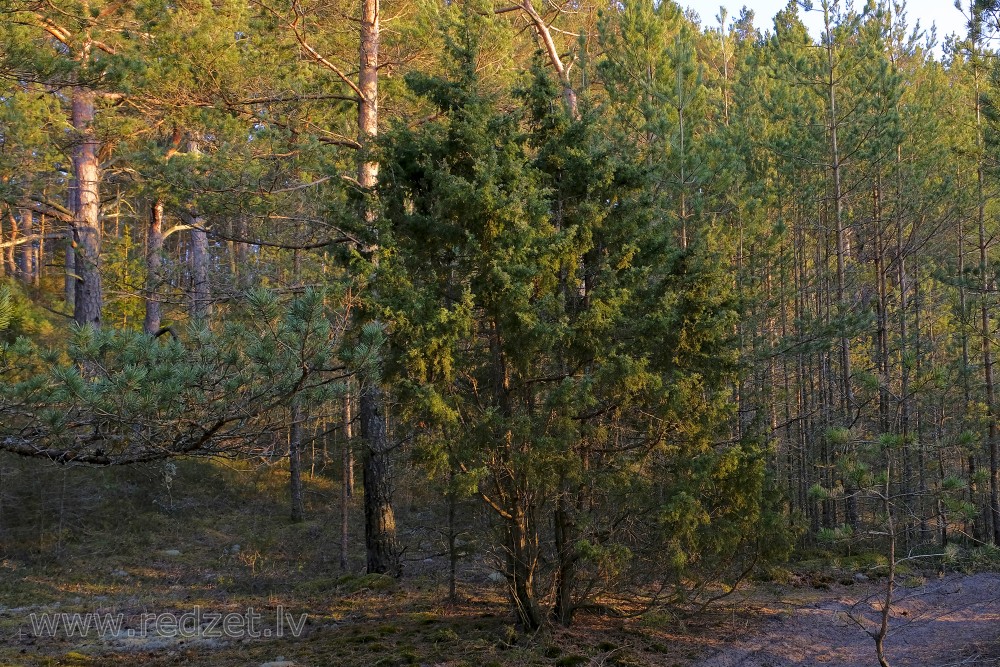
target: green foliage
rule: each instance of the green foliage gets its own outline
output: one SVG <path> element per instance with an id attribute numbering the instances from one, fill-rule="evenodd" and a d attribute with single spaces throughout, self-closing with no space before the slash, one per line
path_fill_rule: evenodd
<path id="1" fill-rule="evenodd" d="M 483 496 L 494 523 L 469 541 L 493 540 L 501 572 L 520 582 L 529 568 L 539 598 L 569 579 L 571 601 L 669 582 L 677 600 L 692 602 L 708 580 L 737 581 L 755 560 L 781 561 L 805 524 L 804 548 L 819 538 L 853 548 L 887 536 L 943 539 L 985 535 L 996 397 L 988 392 L 995 361 L 998 113 L 996 59 L 977 8 L 966 40 L 949 39 L 940 59 L 886 2 L 835 3 L 817 44 L 791 1 L 763 31 L 750 12 L 706 30 L 675 2 L 581 3 L 523 31 L 524 7 L 497 12 L 492 3 L 385 3 L 379 74 L 379 141 L 358 140 L 357 40 L 336 3 L 92 2 L 85 17 L 73 3 L 48 3 L 7 3 L 0 33 L 0 368 L 0 439 L 18 453 L 80 463 L 123 463 L 191 453 L 278 456 L 287 440 L 286 413 L 293 402 L 316 428 L 337 412 L 345 380 L 385 389 L 392 455 L 421 470 L 401 479 L 458 500 Z M 105 329 L 73 328 L 56 319 L 67 311 L 63 255 L 72 235 L 79 130 L 71 127 L 71 92 L 95 94 Z M 213 317 L 192 308 L 192 230 L 208 230 Z M 36 223 L 40 276 L 26 273 L 25 220 Z M 370 191 L 351 178 L 361 159 L 378 163 L 380 184 Z M 164 309 L 159 338 L 137 333 L 153 301 Z M 154 255 L 150 208 L 162 212 L 162 248 Z M 537 37 L 550 25 L 554 54 Z"/>
<path id="2" fill-rule="evenodd" d="M 331 327 L 324 305 L 325 293 L 310 289 L 287 304 L 258 291 L 244 310 L 217 333 L 195 322 L 165 341 L 132 331 L 74 327 L 63 355 L 51 355 L 25 339 L 7 349 L 3 361 L 8 382 L 0 385 L 0 437 L 11 436 L 9 443 L 22 454 L 82 462 L 117 463 L 152 460 L 185 454 L 236 454 L 268 451 L 268 432 L 281 427 L 282 409 L 295 396 L 306 402 L 328 400 L 341 389 L 329 376 L 340 332 Z"/>
<path id="3" fill-rule="evenodd" d="M 6 285 L 0 285 L 0 335 L 9 329 L 13 317 L 14 305 L 10 287 Z"/>
<path id="4" fill-rule="evenodd" d="M 474 21 L 450 27 L 448 77 L 410 76 L 410 86 L 438 110 L 433 119 L 415 128 L 399 124 L 382 137 L 382 254 L 378 270 L 380 308 L 388 327 L 387 367 L 399 391 L 406 423 L 416 425 L 421 460 L 437 470 L 452 470 L 456 490 L 476 488 L 491 498 L 501 524 L 516 516 L 554 516 L 573 532 L 548 537 L 534 521 L 514 526 L 554 559 L 570 559 L 578 589 L 593 594 L 618 580 L 648 577 L 655 562 L 658 577 L 725 577 L 758 551 L 776 556 L 784 529 L 764 491 L 764 448 L 753 442 L 714 447 L 730 409 L 728 388 L 738 369 L 731 330 L 737 313 L 720 261 L 691 217 L 688 248 L 680 247 L 675 226 L 661 224 L 673 214 L 645 196 L 658 173 L 644 169 L 642 158 L 620 147 L 611 110 L 583 99 L 578 120 L 566 116 L 558 88 L 539 64 L 513 92 L 486 90 L 473 67 L 479 51 Z M 525 552 L 503 566 L 509 574 L 537 558 Z M 624 516 L 637 525 L 625 532 L 618 527 Z M 559 498 L 586 498 L 569 509 Z"/>
<path id="5" fill-rule="evenodd" d="M 851 539 L 853 535 L 853 531 L 851 527 L 847 525 L 842 525 L 832 528 L 821 528 L 816 537 L 822 542 L 835 543 Z"/>
<path id="6" fill-rule="evenodd" d="M 26 338 L 20 344 L 27 344 L 27 338 L 42 339 L 51 337 L 56 329 L 50 319 L 50 314 L 30 300 L 19 285 L 14 281 L 0 281 L 0 342 L 12 344 L 20 338 Z"/>

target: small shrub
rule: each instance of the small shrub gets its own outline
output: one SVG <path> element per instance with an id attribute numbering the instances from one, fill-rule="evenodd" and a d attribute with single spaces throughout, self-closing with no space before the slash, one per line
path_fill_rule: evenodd
<path id="1" fill-rule="evenodd" d="M 432 638 L 435 643 L 447 643 L 454 642 L 459 640 L 459 636 L 457 632 L 449 627 L 438 631 L 433 634 Z"/>

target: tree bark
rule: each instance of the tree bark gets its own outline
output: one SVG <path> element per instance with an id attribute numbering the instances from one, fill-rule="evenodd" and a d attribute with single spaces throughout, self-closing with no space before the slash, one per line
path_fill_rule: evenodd
<path id="1" fill-rule="evenodd" d="M 554 521 L 555 533 L 555 546 L 558 565 L 556 575 L 556 598 L 553 614 L 558 623 L 566 627 L 571 626 L 574 612 L 573 593 L 575 582 L 576 558 L 574 534 L 574 522 L 567 500 L 567 493 L 563 484 L 556 502 Z"/>
<path id="2" fill-rule="evenodd" d="M 367 567 L 369 573 L 387 573 L 397 577 L 401 574 L 392 501 L 391 461 L 385 421 L 384 397 L 378 377 L 360 391 L 359 402 L 361 434 L 366 446 L 363 469 L 366 537 Z M 359 143 L 362 147 L 357 179 L 365 197 L 361 214 L 366 226 L 374 227 L 375 211 L 370 201 L 371 191 L 377 186 L 379 166 L 367 153 L 378 133 L 378 65 L 380 42 L 380 6 L 378 0 L 362 0 L 360 30 L 359 85 L 360 94 L 358 106 Z"/>
<path id="3" fill-rule="evenodd" d="M 538 553 L 537 535 L 531 522 L 530 509 L 522 497 L 513 498 L 512 514 L 507 521 L 507 547 L 508 551 L 507 576 L 509 592 L 519 623 L 525 631 L 531 632 L 540 628 L 544 620 L 538 604 L 534 576 L 537 567 Z"/>
<path id="4" fill-rule="evenodd" d="M 164 206 L 162 200 L 157 199 L 151 207 L 150 221 L 147 233 L 146 258 L 147 273 L 145 284 L 145 313 L 143 329 L 146 334 L 153 335 L 157 333 L 160 328 L 162 315 L 158 291 L 161 285 L 162 252 L 164 239 L 162 226 Z"/>
<path id="5" fill-rule="evenodd" d="M 73 88 L 72 101 L 72 124 L 77 136 L 77 142 L 73 149 L 72 161 L 75 184 L 73 207 L 73 219 L 75 250 L 74 264 L 75 284 L 74 321 L 81 326 L 101 327 L 102 291 L 100 268 L 101 242 L 99 184 L 98 141 L 92 127 L 95 114 L 95 95 L 93 91 L 79 85 Z"/>
<path id="6" fill-rule="evenodd" d="M 340 566 L 345 572 L 348 568 L 349 524 L 350 500 L 353 490 L 353 448 L 352 444 L 353 434 L 353 418 L 351 406 L 350 392 L 345 395 L 344 402 L 343 427 L 342 472 L 341 496 L 340 557 Z"/>
<path id="7" fill-rule="evenodd" d="M 35 284 L 37 265 L 36 259 L 37 247 L 37 241 L 33 240 L 28 241 L 21 246 L 21 261 L 20 272 L 23 282 L 27 284 Z M 20 208 L 20 226 L 22 234 L 28 239 L 34 236 L 34 225 L 33 212 L 28 208 Z"/>
<path id="8" fill-rule="evenodd" d="M 975 80 L 976 102 L 977 144 L 980 152 L 977 168 L 978 225 L 981 286 L 983 294 L 980 307 L 984 382 L 986 391 L 986 401 L 989 419 L 987 444 L 990 462 L 990 507 L 992 538 L 994 544 L 1000 543 L 1000 456 L 998 438 L 998 421 L 993 363 L 991 319 L 986 296 L 991 288 L 989 276 L 989 241 L 986 231 L 986 212 L 984 160 L 981 97 L 979 93 L 978 69 Z"/>
<path id="9" fill-rule="evenodd" d="M 369 150 L 378 132 L 378 65 L 380 42 L 380 9 L 378 0 L 362 0 L 362 12 L 360 28 L 360 52 L 359 87 L 361 94 L 358 104 L 359 143 L 362 147 L 362 156 L 359 164 L 358 183 L 368 192 L 377 185 L 379 165 L 363 152 Z M 365 204 L 363 212 L 366 222 L 374 222 L 374 212 L 370 205 Z"/>
<path id="10" fill-rule="evenodd" d="M 291 410 L 291 419 L 289 439 L 289 461 L 290 483 L 291 518 L 292 522 L 301 522 L 304 518 L 303 486 L 301 468 L 302 427 L 303 413 L 296 399 Z"/>
<path id="11" fill-rule="evenodd" d="M 568 112 L 573 119 L 579 118 L 578 103 L 578 98 L 569 77 L 569 68 L 564 64 L 552 37 L 549 25 L 534 7 L 531 0 L 522 0 L 522 7 L 535 29 L 537 35 L 542 44 L 557 75 L 562 88 L 564 103 Z"/>
<path id="12" fill-rule="evenodd" d="M 5 259 L 3 253 L 0 253 L 0 278 L 6 277 L 8 273 Z M 4 216 L 0 215 L 0 244 L 4 243 L 4 234 L 3 217 Z"/>
<path id="13" fill-rule="evenodd" d="M 457 570 L 459 558 L 457 535 L 457 525 L 456 516 L 457 496 L 454 479 L 456 472 L 456 467 L 453 460 L 450 471 L 449 469 L 447 499 L 447 535 L 449 563 L 448 585 L 449 589 L 448 600 L 453 603 L 457 602 Z"/>
<path id="14" fill-rule="evenodd" d="M 354 410 L 353 399 L 350 390 L 344 396 L 343 416 L 345 433 L 345 445 L 343 451 L 343 478 L 344 490 L 348 498 L 353 497 L 355 484 L 354 467 L 354 451 L 352 446 Z"/>
<path id="15" fill-rule="evenodd" d="M 10 230 L 10 244 L 4 250 L 3 255 L 0 259 L 0 264 L 5 265 L 4 273 L 12 277 L 18 275 L 18 269 L 16 259 L 16 249 L 20 226 L 12 208 L 8 207 L 7 214 Z"/>
<path id="16" fill-rule="evenodd" d="M 190 314 L 193 319 L 202 320 L 208 317 L 210 313 L 209 258 L 209 250 L 208 235 L 205 229 L 205 220 L 200 216 L 196 215 L 192 217 L 191 244 L 191 259 L 192 289 L 190 309 Z"/>
<path id="17" fill-rule="evenodd" d="M 189 313 L 192 319 L 199 320 L 206 319 L 210 314 L 209 253 L 209 245 L 205 219 L 195 210 L 189 211 L 191 231 L 191 243 L 190 264 L 192 276 Z M 200 154 L 199 142 L 196 134 L 188 143 L 188 153 L 196 157 Z"/>
<path id="18" fill-rule="evenodd" d="M 366 537 L 367 569 L 368 573 L 382 573 L 397 577 L 401 575 L 398 547 L 396 541 L 396 527 L 392 502 L 391 452 L 388 442 L 383 406 L 384 402 L 381 389 L 375 384 L 361 389 L 360 412 L 361 435 L 366 444 L 364 460 L 364 496 Z"/>
<path id="19" fill-rule="evenodd" d="M 76 246 L 72 229 L 67 232 L 64 245 L 65 249 L 64 262 L 64 298 L 68 311 L 75 311 L 76 277 Z M 75 191 L 75 184 L 73 188 Z"/>

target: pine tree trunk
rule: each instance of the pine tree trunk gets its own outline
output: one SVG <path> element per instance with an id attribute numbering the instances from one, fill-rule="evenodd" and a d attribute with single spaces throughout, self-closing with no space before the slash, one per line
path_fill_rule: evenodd
<path id="1" fill-rule="evenodd" d="M 366 534 L 367 569 L 368 573 L 383 573 L 398 577 L 401 573 L 398 549 L 396 542 L 396 528 L 392 502 L 391 452 L 388 442 L 381 389 L 375 385 L 361 389 L 360 404 L 361 435 L 366 445 L 364 460 L 364 499 Z"/>
<path id="2" fill-rule="evenodd" d="M 64 244 L 65 249 L 64 260 L 64 298 L 66 305 L 68 311 L 75 311 L 76 277 L 76 246 L 73 231 L 68 230 Z"/>
<path id="3" fill-rule="evenodd" d="M 192 319 L 205 320 L 210 314 L 209 259 L 209 250 L 208 235 L 205 229 L 205 219 L 196 215 L 191 220 L 192 227 L 191 234 L 191 262 L 192 288 L 190 308 L 190 315 Z"/>
<path id="4" fill-rule="evenodd" d="M 964 416 L 969 415 L 971 402 L 970 367 L 970 344 L 968 331 L 969 311 L 965 285 L 965 235 L 964 222 L 960 217 L 958 225 L 957 266 L 958 267 L 959 305 L 961 313 L 960 330 L 962 349 L 962 364 L 961 377 L 963 389 L 962 422 L 964 426 Z M 976 481 L 976 451 L 967 452 L 967 461 L 968 487 L 967 498 L 973 507 L 980 508 L 980 501 Z M 975 540 L 981 540 L 980 523 L 974 513 L 965 525 L 965 532 Z"/>
<path id="5" fill-rule="evenodd" d="M 985 296 L 990 288 L 988 274 L 988 240 L 986 236 L 985 225 L 984 203 L 980 200 L 979 235 L 980 267 L 983 295 L 980 311 L 981 321 L 983 366 L 986 400 L 989 418 L 987 446 L 990 460 L 990 508 L 992 536 L 994 544 L 1000 542 L 1000 477 L 998 473 L 998 422 L 992 348 L 991 320 L 988 305 Z"/>
<path id="6" fill-rule="evenodd" d="M 354 409 L 353 398 L 349 388 L 344 397 L 343 416 L 346 441 L 343 453 L 343 480 L 345 493 L 348 498 L 353 497 L 355 485 L 354 464 L 354 450 L 351 444 L 353 429 Z"/>
<path id="7" fill-rule="evenodd" d="M 361 18 L 359 84 L 361 95 L 359 102 L 359 141 L 363 151 L 369 149 L 378 132 L 378 64 L 380 44 L 380 9 L 378 0 L 362 0 L 362 14 Z M 377 185 L 379 165 L 364 155 L 359 164 L 358 182 L 364 190 L 369 190 Z M 370 223 L 374 221 L 373 212 L 369 206 L 365 206 L 363 213 L 366 222 Z"/>
<path id="8" fill-rule="evenodd" d="M 386 430 L 383 392 L 376 383 L 362 389 L 359 398 L 361 432 L 366 448 L 363 465 L 367 566 L 369 572 L 390 574 L 397 577 L 401 574 L 392 501 L 392 486 L 389 447 Z M 377 184 L 379 165 L 366 154 L 378 132 L 378 65 L 380 42 L 380 9 L 378 0 L 362 0 L 360 28 L 359 98 L 359 142 L 362 147 L 362 156 L 359 164 L 358 181 L 367 196 Z M 374 226 L 375 212 L 366 199 L 361 216 L 369 227 Z"/>
<path id="9" fill-rule="evenodd" d="M 578 104 L 578 97 L 569 78 L 569 72 L 564 64 L 552 37 L 549 25 L 537 11 L 533 5 L 532 0 L 521 0 L 521 6 L 527 15 L 534 28 L 539 39 L 555 70 L 561 85 L 564 103 L 570 116 L 575 119 L 579 117 Z"/>
<path id="10" fill-rule="evenodd" d="M 991 288 L 989 277 L 989 241 L 986 231 L 986 211 L 984 161 L 981 99 L 977 71 L 976 80 L 976 103 L 977 141 L 980 152 L 977 170 L 978 221 L 980 271 L 982 294 L 980 310 L 984 381 L 986 392 L 986 402 L 989 418 L 987 447 L 990 461 L 990 525 L 993 543 L 1000 544 L 1000 459 L 998 436 L 998 420 L 993 365 L 991 320 L 986 296 Z"/>
<path id="11" fill-rule="evenodd" d="M 73 149 L 72 162 L 76 189 L 73 201 L 75 254 L 74 261 L 75 280 L 74 319 L 78 325 L 101 326 L 102 292 L 100 268 L 101 242 L 99 184 L 98 141 L 91 126 L 95 113 L 95 94 L 83 86 L 75 86 L 72 96 L 72 124 L 77 136 L 77 142 Z"/>
<path id="12" fill-rule="evenodd" d="M 910 345 L 908 323 L 909 298 L 908 297 L 909 287 L 903 243 L 903 221 L 901 216 L 897 211 L 896 218 L 896 263 L 898 288 L 900 293 L 898 323 L 899 328 L 900 366 L 899 433 L 904 443 L 904 456 L 909 447 L 911 420 L 910 367 L 907 358 Z M 897 145 L 897 167 L 899 169 L 902 161 L 900 150 Z M 901 200 L 903 194 L 897 178 L 897 199 Z"/>
<path id="13" fill-rule="evenodd" d="M 16 260 L 17 244 L 17 240 L 19 236 L 19 223 L 12 208 L 7 207 L 7 215 L 10 231 L 10 245 L 3 249 L 3 256 L 0 261 L 5 267 L 5 274 L 13 277 L 18 275 L 18 268 Z"/>
<path id="14" fill-rule="evenodd" d="M 296 399 L 291 410 L 291 418 L 289 442 L 290 499 L 291 503 L 291 521 L 300 523 L 304 518 L 303 486 L 301 468 L 302 431 L 303 412 Z"/>
<path id="15" fill-rule="evenodd" d="M 151 207 L 150 220 L 147 232 L 146 259 L 147 274 L 145 283 L 145 314 L 143 328 L 144 332 L 150 335 L 156 334 L 161 326 L 161 305 L 158 293 L 161 283 L 162 252 L 164 239 L 162 226 L 164 206 L 162 200 L 157 199 Z"/>
<path id="16" fill-rule="evenodd" d="M 209 245 L 206 221 L 202 215 L 195 210 L 189 210 L 188 215 L 188 224 L 191 228 L 190 241 L 190 254 L 189 259 L 191 274 L 191 289 L 189 297 L 189 313 L 191 318 L 195 320 L 204 320 L 210 316 L 210 307 L 211 299 L 209 277 Z M 201 154 L 199 133 L 194 132 L 187 143 L 187 151 L 189 155 L 197 157 Z"/>
<path id="17" fill-rule="evenodd" d="M 34 286 L 37 288 L 41 287 L 41 282 L 46 254 L 46 246 L 45 242 L 47 230 L 47 221 L 46 217 L 43 213 L 40 217 L 39 232 L 38 231 L 39 238 L 35 250 L 35 257 Z"/>
<path id="18" fill-rule="evenodd" d="M 839 142 L 839 123 L 837 107 L 837 84 L 833 37 L 829 7 L 824 2 L 824 18 L 828 72 L 827 89 L 829 110 L 830 150 L 836 243 L 836 294 L 838 314 L 841 328 L 849 306 L 846 297 L 846 262 L 848 253 L 844 220 L 844 198 L 842 186 L 842 166 Z M 849 427 L 853 424 L 855 403 L 852 385 L 850 339 L 846 331 L 842 331 L 839 338 L 841 409 L 843 426 Z M 856 492 L 849 480 L 845 479 L 846 503 L 846 521 L 856 531 L 860 525 Z"/>
<path id="19" fill-rule="evenodd" d="M 447 500 L 448 504 L 447 529 L 447 535 L 449 562 L 448 582 L 449 588 L 448 600 L 453 603 L 457 602 L 457 569 L 459 557 L 457 541 L 457 526 L 456 517 L 457 495 L 454 485 L 454 479 L 456 472 L 456 467 L 452 461 L 452 466 L 449 470 Z"/>
<path id="20" fill-rule="evenodd" d="M 21 245 L 21 278 L 27 284 L 34 284 L 36 277 L 36 253 L 37 241 L 32 238 L 35 234 L 33 214 L 32 210 L 26 207 L 20 209 L 20 225 L 22 233 L 27 241 Z"/>
<path id="21" fill-rule="evenodd" d="M 247 290 L 250 286 L 250 272 L 248 268 L 248 244 L 241 241 L 234 241 L 233 246 L 233 251 L 235 266 L 236 284 L 239 290 Z M 239 239 L 247 239 L 247 225 L 245 217 L 241 216 L 236 220 L 236 234 Z"/>
<path id="22" fill-rule="evenodd" d="M 342 466 L 340 533 L 340 566 L 345 572 L 348 568 L 349 524 L 350 499 L 353 491 L 353 449 L 352 443 L 353 435 L 353 418 L 349 391 L 344 398 Z"/>

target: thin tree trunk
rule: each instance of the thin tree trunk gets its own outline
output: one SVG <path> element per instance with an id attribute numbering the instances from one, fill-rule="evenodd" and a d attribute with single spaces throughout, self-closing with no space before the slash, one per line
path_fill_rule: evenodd
<path id="1" fill-rule="evenodd" d="M 555 545 L 557 560 L 556 585 L 556 597 L 553 615 L 558 622 L 567 628 L 571 625 L 574 611 L 572 595 L 575 575 L 575 552 L 576 546 L 573 533 L 573 521 L 570 510 L 567 506 L 567 493 L 565 481 L 560 483 L 559 495 L 556 500 L 556 504 L 554 520 L 555 534 Z"/>
<path id="2" fill-rule="evenodd" d="M 449 561 L 449 570 L 448 583 L 449 591 L 448 600 L 453 603 L 457 602 L 457 569 L 459 557 L 457 541 L 457 527 L 456 516 L 457 496 L 455 485 L 456 466 L 453 461 L 449 471 L 447 499 L 448 505 L 448 530 L 447 534 Z"/>
<path id="3" fill-rule="evenodd" d="M 45 267 L 46 247 L 45 241 L 47 230 L 47 221 L 46 217 L 43 213 L 40 217 L 39 234 L 38 242 L 35 253 L 35 261 L 34 286 L 37 288 L 41 287 L 41 281 L 44 265 Z"/>
<path id="4" fill-rule="evenodd" d="M 344 397 L 343 416 L 346 437 L 345 446 L 343 452 L 343 469 L 344 488 L 348 498 L 353 497 L 355 485 L 354 464 L 354 450 L 351 445 L 351 441 L 353 430 L 354 408 L 352 395 L 349 389 Z"/>
<path id="5" fill-rule="evenodd" d="M 899 204 L 902 200 L 903 193 L 897 176 L 896 196 L 897 200 L 896 227 L 896 263 L 898 288 L 900 292 L 898 321 L 899 325 L 900 367 L 899 432 L 904 443 L 904 457 L 909 448 L 911 412 L 910 383 L 910 367 L 906 360 L 910 344 L 908 327 L 909 291 L 909 281 L 906 268 L 906 258 L 903 246 L 904 239 L 902 215 L 898 211 Z M 897 145 L 897 169 L 901 168 L 902 160 L 900 147 Z"/>
<path id="6" fill-rule="evenodd" d="M 302 480 L 301 465 L 302 430 L 303 414 L 297 398 L 295 399 L 291 411 L 291 418 L 289 442 L 289 461 L 290 483 L 291 517 L 292 522 L 301 522 L 304 518 L 303 484 Z"/>
<path id="7" fill-rule="evenodd" d="M 992 352 L 992 339 L 991 320 L 986 296 L 991 288 L 989 277 L 989 241 L 986 231 L 986 203 L 984 189 L 984 169 L 982 115 L 978 75 L 977 70 L 976 81 L 976 101 L 977 141 L 980 153 L 977 169 L 978 221 L 980 271 L 982 295 L 980 312 L 984 379 L 986 391 L 986 400 L 989 419 L 987 443 L 990 461 L 990 506 L 992 537 L 994 544 L 1000 543 L 1000 456 L 998 438 L 998 424 Z"/>
<path id="8" fill-rule="evenodd" d="M 875 643 L 877 657 L 880 667 L 890 667 L 885 652 L 884 642 L 889 632 L 889 621 L 894 591 L 896 571 L 896 548 L 897 534 L 891 498 L 891 488 L 892 470 L 891 461 L 886 466 L 886 480 L 883 492 L 883 510 L 886 514 L 888 525 L 889 552 L 888 557 L 888 574 L 885 584 L 885 597 L 881 600 L 880 617 L 880 622 L 878 630 L 870 633 Z"/>
<path id="9" fill-rule="evenodd" d="M 964 426 L 964 416 L 969 415 L 971 402 L 970 369 L 970 345 L 968 329 L 970 312 L 967 299 L 965 281 L 965 233 L 964 220 L 960 218 L 958 222 L 958 237 L 957 258 L 959 294 L 959 305 L 961 313 L 960 328 L 962 347 L 962 371 L 961 376 L 963 389 L 962 422 Z M 973 449 L 967 453 L 968 492 L 968 499 L 972 506 L 978 509 L 980 505 L 976 479 L 976 453 Z M 974 513 L 970 520 L 966 522 L 965 531 L 975 540 L 981 540 L 980 523 Z"/>
<path id="10" fill-rule="evenodd" d="M 341 500 L 340 551 L 340 566 L 345 572 L 348 568 L 349 524 L 350 500 L 352 495 L 353 473 L 353 448 L 352 444 L 353 434 L 353 416 L 351 411 L 350 392 L 344 398 L 343 434 Z"/>
<path id="11" fill-rule="evenodd" d="M 248 244 L 241 241 L 235 241 L 233 245 L 233 252 L 235 260 L 235 266 L 236 284 L 240 290 L 248 289 L 250 285 L 250 272 L 248 266 Z M 236 221 L 237 238 L 242 239 L 247 238 L 247 223 L 245 217 L 241 216 Z"/>
<path id="12" fill-rule="evenodd" d="M 848 428 L 853 424 L 855 403 L 851 380 L 852 373 L 851 368 L 850 338 L 843 328 L 848 304 L 846 297 L 846 268 L 847 250 L 842 183 L 842 167 L 838 133 L 839 121 L 837 114 L 837 84 L 831 16 L 828 2 L 823 2 L 828 72 L 827 88 L 829 109 L 831 162 L 834 214 L 836 233 L 837 288 L 836 293 L 839 324 L 842 329 L 839 342 L 840 364 L 841 406 L 843 425 Z M 845 483 L 847 521 L 856 531 L 860 524 L 855 489 Z"/>
<path id="13" fill-rule="evenodd" d="M 66 239 L 64 243 L 65 250 L 64 259 L 64 298 L 66 305 L 68 311 L 75 311 L 76 277 L 76 255 L 74 235 L 72 230 L 69 230 L 66 235 Z"/>
<path id="14" fill-rule="evenodd" d="M 160 330 L 162 314 L 158 291 L 161 285 L 162 250 L 164 241 L 162 224 L 163 220 L 164 205 L 162 200 L 158 199 L 151 205 L 150 220 L 147 233 L 146 261 L 147 271 L 145 289 L 145 313 L 143 329 L 146 334 L 153 335 Z"/>
<path id="15" fill-rule="evenodd" d="M 22 233 L 27 240 L 21 247 L 21 278 L 27 284 L 34 284 L 36 279 L 36 256 L 37 241 L 32 239 L 35 233 L 34 226 L 33 212 L 28 208 L 21 208 L 20 213 L 20 225 Z"/>
<path id="16" fill-rule="evenodd" d="M 6 277 L 8 273 L 4 254 L 0 251 L 0 278 Z M 4 243 L 4 232 L 3 217 L 4 216 L 0 215 L 0 244 Z"/>
<path id="17" fill-rule="evenodd" d="M 538 604 L 534 576 L 537 568 L 538 552 L 537 536 L 532 525 L 530 509 L 524 498 L 519 495 L 513 499 L 513 511 L 507 522 L 508 569 L 507 574 L 509 590 L 513 605 L 520 624 L 525 631 L 531 632 L 541 627 L 543 620 L 541 611 Z"/>
<path id="18" fill-rule="evenodd" d="M 579 117 L 578 104 L 578 98 L 569 77 L 569 68 L 564 64 L 552 37 L 549 25 L 537 11 L 530 0 L 522 0 L 522 7 L 535 29 L 537 35 L 556 72 L 562 88 L 564 103 L 570 116 L 575 119 Z"/>
<path id="19" fill-rule="evenodd" d="M 0 258 L 0 263 L 4 263 L 6 275 L 14 277 L 18 276 L 18 268 L 16 260 L 17 244 L 20 226 L 12 208 L 7 207 L 7 214 L 10 230 L 10 245 L 4 249 L 3 258 Z"/>

